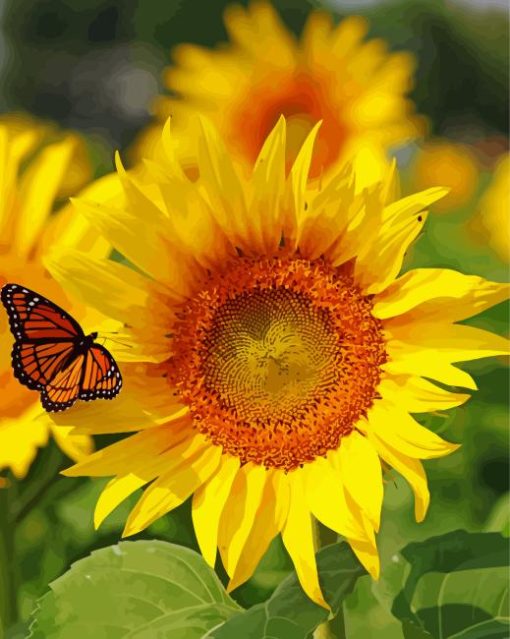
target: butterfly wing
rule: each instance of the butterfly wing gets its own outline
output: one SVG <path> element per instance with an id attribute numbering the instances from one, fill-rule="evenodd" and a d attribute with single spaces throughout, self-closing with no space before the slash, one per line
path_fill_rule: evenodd
<path id="1" fill-rule="evenodd" d="M 23 384 L 31 389 L 42 390 L 68 362 L 74 350 L 74 343 L 70 341 L 65 341 L 53 343 L 36 343 L 17 341 L 14 345 L 12 352 L 12 364 L 15 377 Z"/>
<path id="2" fill-rule="evenodd" d="M 115 361 L 108 351 L 102 346 L 94 343 L 87 351 L 83 368 L 83 375 L 81 381 L 79 398 L 88 401 L 99 398 L 112 399 L 118 394 L 122 386 L 122 379 L 121 374 Z"/>
<path id="3" fill-rule="evenodd" d="M 16 284 L 6 284 L 1 291 L 0 298 L 7 311 L 11 330 L 17 341 L 45 341 L 49 342 L 64 341 L 72 341 L 83 338 L 84 334 L 80 326 L 68 313 L 46 298 L 35 292 Z"/>
<path id="4" fill-rule="evenodd" d="M 86 355 L 79 354 L 66 366 L 55 375 L 43 388 L 41 394 L 41 402 L 46 411 L 51 412 L 55 412 L 62 411 L 72 406 L 79 397 L 80 391 L 80 384 L 83 373 L 83 368 Z"/>

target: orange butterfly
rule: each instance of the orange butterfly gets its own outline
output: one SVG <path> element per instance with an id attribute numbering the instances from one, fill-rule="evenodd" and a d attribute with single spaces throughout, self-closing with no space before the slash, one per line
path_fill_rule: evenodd
<path id="1" fill-rule="evenodd" d="M 55 304 L 41 295 L 16 284 L 6 284 L 1 291 L 0 298 L 8 313 L 11 330 L 16 340 L 12 352 L 12 365 L 16 378 L 28 388 L 41 391 L 41 403 L 48 412 L 61 411 L 72 406 L 79 399 L 87 401 L 99 398 L 112 399 L 119 393 L 122 385 L 122 378 L 117 365 L 110 353 L 103 346 L 93 343 L 99 334 L 95 332 L 86 336 L 76 320 Z"/>

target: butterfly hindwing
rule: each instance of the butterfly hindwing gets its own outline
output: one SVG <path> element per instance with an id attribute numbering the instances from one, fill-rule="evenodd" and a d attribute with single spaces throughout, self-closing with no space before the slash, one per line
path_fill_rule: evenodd
<path id="1" fill-rule="evenodd" d="M 81 381 L 80 398 L 89 401 L 93 399 L 100 398 L 112 399 L 118 394 L 122 386 L 122 378 L 116 362 L 107 350 L 103 347 L 94 343 L 87 351 L 84 365 L 83 376 Z"/>
<path id="2" fill-rule="evenodd" d="M 1 299 L 8 313 L 11 331 L 17 340 L 42 341 L 72 340 L 83 337 L 84 333 L 79 325 L 71 316 L 58 306 L 43 296 L 17 284 L 7 284 L 2 288 Z"/>
<path id="3" fill-rule="evenodd" d="M 72 406 L 79 397 L 80 389 L 80 382 L 83 372 L 83 367 L 85 356 L 81 353 L 71 361 L 64 369 L 60 370 L 50 382 L 43 389 L 41 395 L 41 401 L 44 408 L 50 412 L 56 412 L 64 410 Z"/>

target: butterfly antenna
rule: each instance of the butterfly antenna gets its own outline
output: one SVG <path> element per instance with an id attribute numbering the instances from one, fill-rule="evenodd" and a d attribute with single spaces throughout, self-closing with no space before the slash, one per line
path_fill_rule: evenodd
<path id="1" fill-rule="evenodd" d="M 128 348 L 132 348 L 132 345 L 130 344 L 125 343 L 118 340 L 116 340 L 110 337 L 105 336 L 104 339 L 107 340 L 111 341 L 116 344 L 124 346 Z"/>

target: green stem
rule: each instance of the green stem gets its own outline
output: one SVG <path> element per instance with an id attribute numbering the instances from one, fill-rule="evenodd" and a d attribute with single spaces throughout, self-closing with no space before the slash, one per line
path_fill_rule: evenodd
<path id="1" fill-rule="evenodd" d="M 314 639 L 347 639 L 343 606 L 341 605 L 336 615 L 332 615 L 328 620 L 318 626 L 313 635 Z M 314 531 L 317 550 L 318 549 L 334 543 L 338 540 L 337 534 L 327 528 L 322 526 L 316 521 Z"/>
<path id="2" fill-rule="evenodd" d="M 0 490 L 0 628 L 5 632 L 17 620 L 16 581 L 14 550 L 14 527 L 9 524 L 10 506 L 11 492 L 12 488 L 7 487 Z"/>

